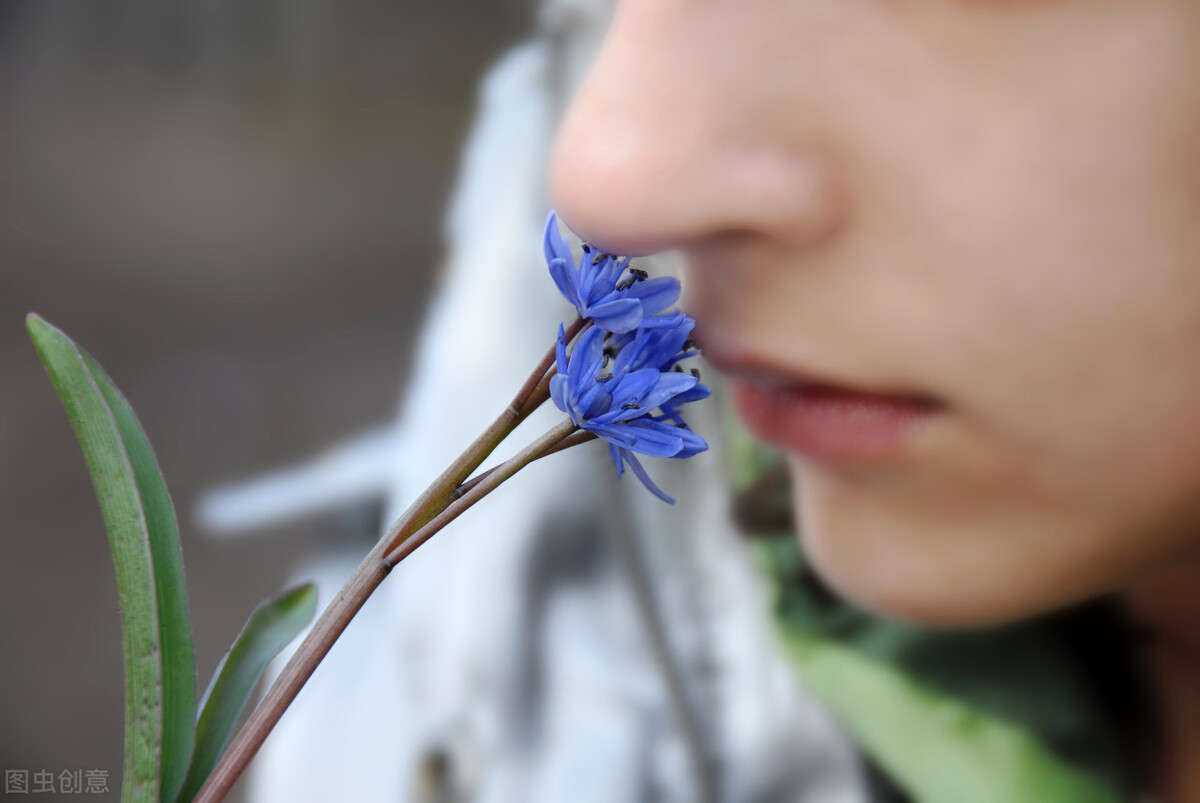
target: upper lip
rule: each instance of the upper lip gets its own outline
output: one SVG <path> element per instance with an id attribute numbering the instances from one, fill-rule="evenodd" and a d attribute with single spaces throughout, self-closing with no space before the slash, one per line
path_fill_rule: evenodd
<path id="1" fill-rule="evenodd" d="M 930 395 L 910 387 L 872 385 L 858 380 L 816 373 L 751 351 L 727 347 L 705 342 L 702 336 L 698 336 L 698 345 L 702 348 L 705 359 L 721 373 L 739 380 L 769 387 L 788 388 L 819 387 L 878 397 L 889 397 L 940 403 Z"/>

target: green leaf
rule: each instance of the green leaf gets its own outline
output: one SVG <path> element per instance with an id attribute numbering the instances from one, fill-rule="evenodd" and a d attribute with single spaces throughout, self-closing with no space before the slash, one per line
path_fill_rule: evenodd
<path id="1" fill-rule="evenodd" d="M 218 666 L 203 699 L 197 724 L 195 752 L 190 770 L 179 801 L 191 801 L 212 771 L 231 736 L 238 719 L 268 663 L 302 630 L 311 622 L 316 610 L 316 590 L 312 584 L 304 584 L 263 602 L 253 611 L 243 629 Z"/>
<path id="2" fill-rule="evenodd" d="M 108 533 L 115 571 L 122 619 L 126 689 L 125 754 L 122 801 L 173 800 L 183 782 L 192 752 L 196 693 L 194 656 L 177 525 L 169 495 L 147 438 L 129 405 L 100 366 L 60 331 L 32 313 L 27 318 L 27 329 L 67 412 L 83 450 Z"/>
<path id="3" fill-rule="evenodd" d="M 1107 782 L 1058 758 L 1032 734 L 976 707 L 933 692 L 901 673 L 835 641 L 800 634 L 778 626 L 785 650 L 810 691 L 826 704 L 861 746 L 916 803 L 1010 803 L 1014 801 L 1037 801 L 1041 803 L 1120 803 L 1122 797 Z"/>

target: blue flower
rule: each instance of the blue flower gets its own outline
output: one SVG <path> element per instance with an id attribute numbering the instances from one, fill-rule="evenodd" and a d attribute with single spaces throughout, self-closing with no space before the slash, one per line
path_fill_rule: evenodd
<path id="1" fill-rule="evenodd" d="M 595 250 L 585 245 L 577 266 L 569 247 L 559 230 L 555 212 L 551 211 L 547 218 L 543 241 L 544 250 L 550 273 L 561 294 L 573 305 L 582 317 L 591 319 L 601 328 L 614 333 L 634 332 L 647 319 L 665 310 L 677 301 L 680 291 L 679 281 L 671 277 L 647 278 L 640 270 L 626 273 L 630 260 Z"/>
<path id="2" fill-rule="evenodd" d="M 682 360 L 699 355 L 690 336 L 696 322 L 689 317 L 680 313 L 644 319 L 642 328 L 634 335 L 617 335 L 609 338 L 609 351 L 618 353 L 613 372 L 614 378 L 623 375 L 624 371 L 654 368 L 662 372 L 682 370 L 679 365 Z M 660 406 L 665 419 L 681 426 L 684 422 L 678 410 L 679 405 L 707 398 L 711 392 L 708 387 L 700 383 L 697 373 L 695 386 L 678 394 Z"/>
<path id="3" fill-rule="evenodd" d="M 561 326 L 556 347 L 557 373 L 551 380 L 550 391 L 555 404 L 570 416 L 573 423 L 607 441 L 619 476 L 627 463 L 649 491 L 670 504 L 675 502 L 655 485 L 634 453 L 657 457 L 687 458 L 707 449 L 707 443 L 684 424 L 678 409 L 679 405 L 709 396 L 709 389 L 701 384 L 698 377 L 676 369 L 679 361 L 696 353 L 688 347 L 693 321 L 685 315 L 672 315 L 632 334 L 610 335 L 596 325 L 585 331 L 568 357 L 564 330 Z M 604 373 L 611 361 L 612 373 Z"/>

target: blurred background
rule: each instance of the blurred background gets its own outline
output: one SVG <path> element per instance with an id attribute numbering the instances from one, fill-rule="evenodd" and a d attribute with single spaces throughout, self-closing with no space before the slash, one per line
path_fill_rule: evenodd
<path id="1" fill-rule="evenodd" d="M 189 515 L 202 490 L 311 455 L 330 443 L 392 418 L 442 249 L 441 220 L 483 70 L 532 26 L 533 4 L 525 0 L 423 3 L 340 0 L 183 2 L 0 0 L 0 516 L 4 520 L 0 579 L 0 767 L 31 770 L 108 769 L 115 799 L 121 768 L 122 675 L 116 594 L 103 526 L 78 445 L 24 330 L 23 315 L 34 310 L 69 333 L 105 365 L 139 413 L 158 454 L 180 517 L 201 688 L 253 605 L 280 588 L 287 566 L 350 532 L 374 532 L 375 523 L 329 515 L 239 541 L 215 541 L 198 535 Z"/>

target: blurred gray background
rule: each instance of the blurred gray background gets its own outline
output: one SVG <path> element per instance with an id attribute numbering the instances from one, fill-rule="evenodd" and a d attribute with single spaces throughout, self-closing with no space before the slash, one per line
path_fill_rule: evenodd
<path id="1" fill-rule="evenodd" d="M 137 409 L 157 451 L 180 517 L 201 688 L 253 605 L 279 589 L 287 564 L 348 533 L 373 530 L 359 510 L 239 541 L 218 542 L 199 536 L 189 517 L 202 490 L 310 455 L 335 441 L 392 418 L 441 251 L 441 216 L 484 68 L 531 26 L 532 4 L 525 0 L 423 3 L 340 0 L 182 2 L 0 0 L 0 516 L 4 521 L 0 582 L 0 769 L 108 769 L 115 800 L 120 782 L 123 696 L 116 592 L 102 522 L 74 435 L 25 334 L 23 315 L 34 310 L 69 333 L 104 364 Z"/>

